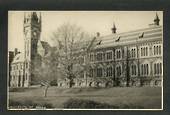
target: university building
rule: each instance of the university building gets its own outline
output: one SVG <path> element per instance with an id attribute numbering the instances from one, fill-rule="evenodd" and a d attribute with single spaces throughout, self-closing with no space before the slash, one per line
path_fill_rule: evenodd
<path id="1" fill-rule="evenodd" d="M 10 72 L 9 77 L 10 83 L 8 84 L 12 87 L 28 87 L 33 84 L 33 76 L 34 78 L 33 71 L 33 63 L 31 62 L 35 61 L 40 64 L 41 62 L 42 57 L 47 55 L 47 53 L 50 49 L 50 47 L 48 43 L 43 41 L 41 41 L 41 14 L 38 15 L 36 12 L 32 12 L 30 13 L 25 13 L 24 16 L 23 32 L 24 34 L 24 52 L 22 53 L 17 51 L 17 49 L 14 49 L 16 50 L 12 53 L 10 50 L 9 54 L 13 54 L 14 55 L 9 55 L 10 61 L 9 67 Z M 11 59 L 13 56 L 13 60 Z"/>
<path id="2" fill-rule="evenodd" d="M 121 33 L 117 33 L 115 23 L 113 26 L 111 35 L 101 36 L 98 32 L 97 37 L 96 45 L 89 55 L 91 66 L 89 73 L 84 72 L 83 77 L 74 79 L 75 87 L 96 87 L 129 86 L 162 86 L 163 72 L 163 32 L 162 27 L 159 23 L 160 20 L 157 14 L 153 19 L 153 24 L 149 24 L 148 27 L 142 29 Z M 31 61 L 34 60 L 35 55 L 39 55 L 39 60 L 41 60 L 41 57 L 46 55 L 46 53 L 50 46 L 45 42 L 40 41 L 41 27 L 41 16 L 39 16 L 34 12 L 32 13 L 27 13 L 24 19 L 25 51 L 23 54 L 19 53 L 15 55 L 13 60 L 11 63 L 10 79 L 10 83 L 11 87 L 27 87 L 31 85 Z M 58 80 L 58 87 L 67 87 L 67 80 Z"/>

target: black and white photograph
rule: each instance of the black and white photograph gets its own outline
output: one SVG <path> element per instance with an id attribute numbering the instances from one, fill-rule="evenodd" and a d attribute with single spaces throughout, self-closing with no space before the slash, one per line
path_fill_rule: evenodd
<path id="1" fill-rule="evenodd" d="M 7 107 L 8 110 L 163 110 L 163 26 L 163 11 L 55 11 L 16 11 L 8 10 L 8 54 Z"/>

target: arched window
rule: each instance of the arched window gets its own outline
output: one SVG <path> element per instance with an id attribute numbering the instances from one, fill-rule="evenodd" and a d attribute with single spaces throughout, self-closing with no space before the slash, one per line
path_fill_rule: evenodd
<path id="1" fill-rule="evenodd" d="M 154 64 L 154 74 L 156 74 L 156 64 Z"/>
<path id="2" fill-rule="evenodd" d="M 90 77 L 94 77 L 94 69 L 90 69 Z"/>
<path id="3" fill-rule="evenodd" d="M 132 56 L 136 57 L 136 52 L 134 48 L 134 55 Z"/>
<path id="4" fill-rule="evenodd" d="M 116 69 L 117 76 L 121 76 L 121 66 L 117 66 Z"/>
<path id="5" fill-rule="evenodd" d="M 146 75 L 146 64 L 144 64 L 144 75 Z"/>
<path id="6" fill-rule="evenodd" d="M 108 51 L 106 54 L 106 59 L 108 60 L 112 60 L 112 51 Z"/>
<path id="7" fill-rule="evenodd" d="M 159 50 L 157 45 L 156 50 L 156 55 L 158 55 L 158 50 Z"/>
<path id="8" fill-rule="evenodd" d="M 161 55 L 161 45 L 155 45 L 154 48 L 154 53 L 152 54 L 157 55 Z"/>
<path id="9" fill-rule="evenodd" d="M 159 46 L 159 55 L 161 55 L 161 46 Z"/>
<path id="10" fill-rule="evenodd" d="M 143 48 L 141 48 L 141 56 L 143 56 Z"/>
<path id="11" fill-rule="evenodd" d="M 141 75 L 145 74 L 143 72 L 143 63 L 141 66 Z"/>
<path id="12" fill-rule="evenodd" d="M 148 48 L 147 46 L 143 47 L 141 49 L 141 56 L 148 56 L 149 53 Z"/>
<path id="13" fill-rule="evenodd" d="M 106 72 L 106 76 L 108 77 L 112 76 L 112 67 L 107 67 Z"/>
<path id="14" fill-rule="evenodd" d="M 94 61 L 94 54 L 92 52 L 90 55 L 90 61 Z"/>
<path id="15" fill-rule="evenodd" d="M 160 74 L 162 74 L 162 63 L 160 63 Z"/>
<path id="16" fill-rule="evenodd" d="M 97 61 L 102 61 L 103 57 L 103 53 L 97 53 Z"/>
<path id="17" fill-rule="evenodd" d="M 135 49 L 131 49 L 131 56 L 132 58 L 136 56 L 136 54 Z"/>
<path id="18" fill-rule="evenodd" d="M 121 58 L 121 53 L 120 49 L 116 51 L 116 58 L 119 59 Z"/>
<path id="19" fill-rule="evenodd" d="M 148 56 L 148 48 L 146 46 L 146 56 Z"/>
<path id="20" fill-rule="evenodd" d="M 141 64 L 141 75 L 148 75 L 149 73 L 149 65 L 147 64 Z"/>
<path id="21" fill-rule="evenodd" d="M 162 63 L 154 63 L 154 69 L 153 67 L 154 71 L 154 74 L 157 75 L 161 75 L 162 73 Z"/>
<path id="22" fill-rule="evenodd" d="M 97 77 L 102 77 L 103 74 L 102 69 L 103 68 L 97 68 Z"/>
<path id="23" fill-rule="evenodd" d="M 149 68 L 147 63 L 146 65 L 146 75 L 150 74 L 149 73 Z"/>
<path id="24" fill-rule="evenodd" d="M 132 65 L 131 68 L 131 73 L 132 75 L 136 75 L 136 65 Z"/>

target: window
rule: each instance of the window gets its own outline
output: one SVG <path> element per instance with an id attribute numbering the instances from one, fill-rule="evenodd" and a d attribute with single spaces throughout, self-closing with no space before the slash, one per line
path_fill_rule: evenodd
<path id="1" fill-rule="evenodd" d="M 153 50 L 153 54 L 156 55 L 161 55 L 161 45 L 157 45 L 153 47 L 154 49 Z"/>
<path id="2" fill-rule="evenodd" d="M 145 56 L 148 56 L 148 47 L 145 47 Z"/>
<path id="3" fill-rule="evenodd" d="M 120 76 L 121 74 L 121 67 L 119 66 L 115 68 L 117 69 L 116 70 L 117 76 Z"/>
<path id="4" fill-rule="evenodd" d="M 136 49 L 134 48 L 132 49 L 131 50 L 131 56 L 132 58 L 136 57 Z"/>
<path id="5" fill-rule="evenodd" d="M 136 65 L 132 65 L 131 68 L 131 73 L 132 75 L 136 75 Z"/>
<path id="6" fill-rule="evenodd" d="M 27 73 L 25 76 L 25 80 L 27 80 Z"/>
<path id="7" fill-rule="evenodd" d="M 148 47 L 142 47 L 141 50 L 141 56 L 148 56 Z"/>
<path id="8" fill-rule="evenodd" d="M 94 61 L 94 54 L 91 53 L 90 56 L 90 61 Z"/>
<path id="9" fill-rule="evenodd" d="M 119 59 L 121 58 L 121 52 L 122 51 L 118 50 L 116 52 L 116 58 Z"/>
<path id="10" fill-rule="evenodd" d="M 28 63 L 26 61 L 26 68 L 28 68 Z"/>
<path id="11" fill-rule="evenodd" d="M 103 57 L 103 53 L 97 53 L 97 61 L 102 61 Z"/>
<path id="12" fill-rule="evenodd" d="M 159 46 L 159 55 L 161 55 L 161 46 Z"/>
<path id="13" fill-rule="evenodd" d="M 154 74 L 157 75 L 161 75 L 162 73 L 162 63 L 154 63 L 154 68 L 153 66 L 154 72 Z"/>
<path id="14" fill-rule="evenodd" d="M 97 77 L 102 77 L 103 72 L 102 74 L 102 68 L 97 68 Z"/>
<path id="15" fill-rule="evenodd" d="M 141 64 L 141 75 L 148 75 L 149 73 L 149 68 L 148 64 Z"/>
<path id="16" fill-rule="evenodd" d="M 94 77 L 94 69 L 90 69 L 90 77 Z"/>
<path id="17" fill-rule="evenodd" d="M 112 60 L 112 51 L 110 51 L 106 53 L 106 59 L 108 60 Z"/>
<path id="18" fill-rule="evenodd" d="M 106 72 L 106 76 L 108 77 L 112 76 L 112 67 L 107 67 Z"/>

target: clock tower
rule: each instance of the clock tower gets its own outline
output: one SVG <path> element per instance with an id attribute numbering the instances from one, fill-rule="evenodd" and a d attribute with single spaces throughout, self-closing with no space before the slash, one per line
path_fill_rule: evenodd
<path id="1" fill-rule="evenodd" d="M 38 41 L 40 40 L 41 28 L 41 14 L 38 15 L 36 12 L 27 12 L 29 13 L 24 13 L 24 22 L 23 26 L 24 38 L 24 51 L 25 67 L 24 65 L 25 69 L 25 79 L 24 79 L 26 83 L 24 83 L 28 86 L 29 86 L 31 81 L 31 77 L 33 76 L 32 70 L 33 68 L 33 64 L 32 62 L 36 59 L 37 55 L 37 49 Z"/>

